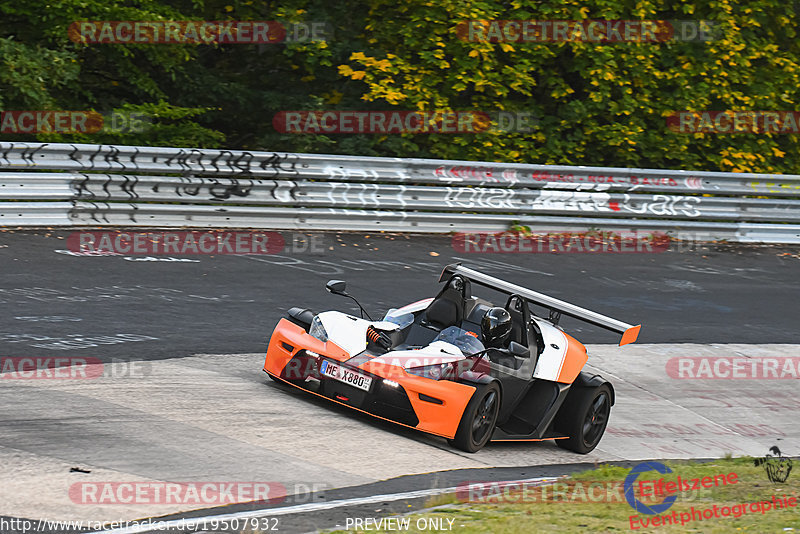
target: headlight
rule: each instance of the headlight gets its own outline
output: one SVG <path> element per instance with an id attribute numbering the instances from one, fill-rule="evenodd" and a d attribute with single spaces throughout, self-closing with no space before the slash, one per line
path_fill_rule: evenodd
<path id="1" fill-rule="evenodd" d="M 309 334 L 323 342 L 326 342 L 328 339 L 328 335 L 321 321 L 318 316 L 315 316 L 312 322 L 309 330 Z"/>
<path id="2" fill-rule="evenodd" d="M 435 380 L 440 380 L 447 372 L 451 368 L 451 364 L 444 363 L 418 367 L 414 367 L 406 369 L 406 372 L 418 376 Z"/>

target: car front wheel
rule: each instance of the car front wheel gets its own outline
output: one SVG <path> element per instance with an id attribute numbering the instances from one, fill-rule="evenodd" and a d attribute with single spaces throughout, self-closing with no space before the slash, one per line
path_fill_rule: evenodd
<path id="1" fill-rule="evenodd" d="M 496 425 L 500 404 L 500 388 L 495 382 L 485 385 L 479 386 L 474 393 L 464 412 L 455 436 L 450 442 L 455 447 L 464 451 L 473 453 L 483 448 L 490 439 Z"/>

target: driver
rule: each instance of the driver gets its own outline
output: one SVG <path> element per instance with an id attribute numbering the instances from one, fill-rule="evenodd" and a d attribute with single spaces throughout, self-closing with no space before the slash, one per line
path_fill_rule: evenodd
<path id="1" fill-rule="evenodd" d="M 481 329 L 483 338 L 483 342 L 486 348 L 505 348 L 509 340 L 512 328 L 512 320 L 511 316 L 507 310 L 501 307 L 494 307 L 486 312 L 481 321 Z"/>

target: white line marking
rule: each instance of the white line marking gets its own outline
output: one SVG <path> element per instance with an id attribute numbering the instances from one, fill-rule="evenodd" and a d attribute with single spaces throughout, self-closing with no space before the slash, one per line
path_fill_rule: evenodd
<path id="1" fill-rule="evenodd" d="M 86 534 L 134 534 L 155 531 L 161 531 L 174 527 L 187 528 L 187 524 L 192 523 L 196 526 L 213 521 L 229 521 L 235 519 L 246 519 L 255 517 L 276 516 L 333 509 L 348 506 L 353 506 L 408 499 L 412 499 L 444 494 L 454 493 L 467 483 L 456 487 L 442 488 L 435 488 L 399 493 L 378 495 L 325 502 L 311 503 L 284 507 L 272 508 L 209 516 L 186 518 L 150 523 L 146 522 L 131 526 L 117 529 L 92 532 Z M 523 483 L 534 483 L 538 485 L 543 485 L 557 481 L 561 477 L 539 477 L 535 478 L 506 481 L 497 481 L 496 484 L 509 485 Z"/>

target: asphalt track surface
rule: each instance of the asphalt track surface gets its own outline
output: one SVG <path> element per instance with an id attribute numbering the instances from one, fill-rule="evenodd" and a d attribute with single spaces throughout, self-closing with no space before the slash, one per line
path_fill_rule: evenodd
<path id="1" fill-rule="evenodd" d="M 77 257 L 55 252 L 67 249 L 64 232 L 4 232 L 0 234 L 0 335 L 0 349 L 5 356 L 43 356 L 76 352 L 33 346 L 71 342 L 83 355 L 109 361 L 118 358 L 144 360 L 182 357 L 198 353 L 250 353 L 263 351 L 273 327 L 290 306 L 303 306 L 319 312 L 326 309 L 357 310 L 349 300 L 326 293 L 324 283 L 332 277 L 348 281 L 348 289 L 369 310 L 379 313 L 436 294 L 442 266 L 457 261 L 564 300 L 634 324 L 643 324 L 640 343 L 797 343 L 800 339 L 797 327 L 800 263 L 797 249 L 745 246 L 643 254 L 480 254 L 455 252 L 448 237 L 324 234 L 314 237 L 315 253 L 287 251 L 270 256 L 174 256 L 185 261 L 143 261 L 147 256 Z M 561 324 L 585 343 L 615 343 L 615 335 L 565 318 Z M 120 335 L 120 340 L 143 339 L 112 344 L 80 343 L 82 337 Z"/>
<path id="2" fill-rule="evenodd" d="M 458 254 L 447 237 L 323 234 L 314 236 L 316 253 L 287 251 L 273 256 L 173 256 L 181 261 L 146 261 L 132 256 L 94 257 L 65 255 L 67 232 L 0 232 L 0 310 L 0 357 L 90 357 L 112 365 L 95 381 L 3 381 L 0 385 L 0 453 L 4 483 L 0 515 L 35 518 L 139 518 L 173 513 L 178 510 L 75 507 L 64 495 L 74 480 L 279 480 L 291 491 L 320 482 L 326 500 L 444 485 L 465 480 L 497 480 L 566 474 L 576 469 L 575 461 L 623 461 L 659 457 L 690 458 L 759 453 L 775 443 L 798 450 L 796 380 L 733 384 L 729 381 L 670 381 L 664 371 L 667 359 L 679 355 L 796 356 L 800 262 L 797 249 L 777 247 L 708 247 L 651 254 Z M 442 440 L 362 417 L 271 383 L 260 371 L 269 334 L 288 306 L 354 311 L 350 302 L 324 292 L 325 280 L 343 278 L 368 310 L 381 312 L 435 294 L 440 267 L 456 260 L 485 272 L 643 327 L 639 345 L 618 349 L 605 345 L 590 346 L 590 365 L 613 381 L 620 398 L 604 441 L 590 457 L 575 456 L 551 445 L 493 445 L 475 455 L 457 454 Z M 283 519 L 281 532 L 305 532 L 339 523 L 343 512 L 322 511 Z M 421 506 L 423 499 L 364 505 L 350 513 L 379 516 Z M 615 336 L 565 319 L 561 324 L 585 343 L 613 343 Z M 378 481 L 406 474 L 451 471 Z M 68 473 L 74 465 L 93 473 Z"/>

